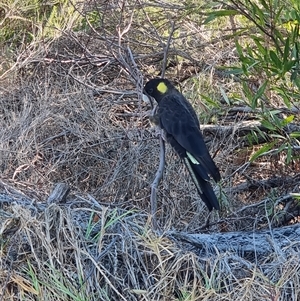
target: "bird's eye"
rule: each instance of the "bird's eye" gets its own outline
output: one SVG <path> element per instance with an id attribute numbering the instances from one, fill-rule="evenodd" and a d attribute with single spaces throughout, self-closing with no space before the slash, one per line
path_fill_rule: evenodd
<path id="1" fill-rule="evenodd" d="M 149 88 L 147 92 L 149 93 L 147 94 L 152 94 L 153 92 L 153 88 Z"/>

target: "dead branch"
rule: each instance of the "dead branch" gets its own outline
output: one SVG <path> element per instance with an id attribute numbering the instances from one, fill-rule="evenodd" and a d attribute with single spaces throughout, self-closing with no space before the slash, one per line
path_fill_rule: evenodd
<path id="1" fill-rule="evenodd" d="M 196 253 L 201 257 L 226 252 L 233 252 L 244 258 L 255 258 L 263 256 L 267 256 L 275 252 L 280 255 L 290 254 L 299 251 L 299 246 L 300 224 L 280 228 L 258 231 L 251 231 L 245 232 L 241 231 L 237 232 L 217 233 L 209 234 L 192 234 L 176 232 L 170 232 L 169 237 L 182 243 L 186 243 L 191 246 Z"/>
<path id="2" fill-rule="evenodd" d="M 263 131 L 269 131 L 266 127 L 262 126 L 261 122 L 257 120 L 249 120 L 245 121 L 241 121 L 230 125 L 217 125 L 209 124 L 201 125 L 201 128 L 203 132 L 207 132 L 212 133 L 219 136 L 229 135 L 236 132 L 245 134 L 249 132 L 258 128 Z M 290 124 L 288 127 L 293 129 L 291 131 L 299 130 L 299 126 L 296 124 Z"/>
<path id="3" fill-rule="evenodd" d="M 170 46 L 175 29 L 175 21 L 172 21 L 171 24 L 171 29 L 170 34 L 168 38 L 166 46 L 164 50 L 164 56 L 162 70 L 161 75 L 162 79 L 165 75 L 166 67 L 167 63 L 167 59 L 169 51 Z"/>
<path id="4" fill-rule="evenodd" d="M 160 160 L 159 167 L 156 173 L 155 178 L 151 186 L 151 197 L 150 195 L 151 205 L 152 225 L 155 231 L 157 228 L 157 222 L 156 218 L 157 206 L 157 190 L 159 183 L 162 178 L 165 164 L 165 143 L 161 133 L 159 137 L 160 145 Z M 170 34 L 168 39 L 167 44 L 164 50 L 164 57 L 162 71 L 161 76 L 164 77 L 169 49 L 175 29 L 175 22 L 172 22 L 172 26 Z M 153 112 L 155 112 L 156 108 L 153 108 Z"/>
<path id="5" fill-rule="evenodd" d="M 275 177 L 265 180 L 259 180 L 251 179 L 234 187 L 227 187 L 223 189 L 225 193 L 237 193 L 251 189 L 264 188 L 264 189 L 272 187 L 279 187 L 283 185 L 286 185 L 287 183 L 292 186 L 299 182 L 300 178 L 299 174 L 295 175 L 297 176 L 291 177 Z"/>
<path id="6" fill-rule="evenodd" d="M 241 106 L 237 107 L 233 107 L 228 110 L 228 113 L 253 113 L 262 112 L 262 109 L 258 108 L 257 107 L 254 111 L 251 107 L 247 106 Z M 284 107 L 280 108 L 276 108 L 277 111 L 288 114 L 298 114 L 300 113 L 300 109 L 294 106 L 295 107 L 287 108 Z"/>
<path id="7" fill-rule="evenodd" d="M 158 186 L 162 178 L 165 164 L 165 143 L 161 135 L 160 135 L 159 139 L 160 145 L 160 157 L 159 155 L 160 161 L 159 166 L 156 173 L 155 178 L 152 184 L 151 185 L 151 194 L 150 199 L 151 205 L 151 209 L 152 223 L 153 229 L 157 229 L 157 221 L 156 217 L 157 209 L 157 192 Z"/>

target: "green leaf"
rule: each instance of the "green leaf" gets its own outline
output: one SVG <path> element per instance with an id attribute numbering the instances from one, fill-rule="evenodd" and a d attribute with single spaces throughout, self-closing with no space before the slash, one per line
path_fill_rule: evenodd
<path id="1" fill-rule="evenodd" d="M 294 78 L 293 82 L 297 87 L 300 91 L 300 82 L 299 77 L 295 76 L 295 80 Z"/>
<path id="2" fill-rule="evenodd" d="M 265 25 L 266 21 L 265 23 L 265 16 L 263 10 L 258 7 L 259 6 L 254 3 L 255 2 L 250 2 L 251 5 L 253 9 L 253 14 L 257 16 L 254 17 L 259 18 L 260 22 L 260 25 Z"/>
<path id="3" fill-rule="evenodd" d="M 285 140 L 286 137 L 283 136 L 278 134 L 270 134 L 269 136 L 272 138 L 276 138 L 280 139 Z"/>
<path id="4" fill-rule="evenodd" d="M 281 22 L 282 18 L 282 11 L 284 8 L 283 4 L 278 10 L 275 15 L 273 19 L 274 20 L 273 24 L 279 25 L 283 22 Z M 272 7 L 267 10 L 268 11 L 275 11 L 277 10 L 273 7 Z M 272 4 L 270 3 L 271 6 L 273 6 L 273 2 Z"/>
<path id="5" fill-rule="evenodd" d="M 290 193 L 290 196 L 298 200 L 300 200 L 300 193 Z"/>
<path id="6" fill-rule="evenodd" d="M 298 71 L 296 70 L 292 72 L 291 75 L 291 81 L 293 81 L 298 87 L 299 88 L 300 87 L 297 82 Z"/>
<path id="7" fill-rule="evenodd" d="M 286 40 L 285 43 L 285 44 L 283 56 L 283 62 L 284 66 L 288 61 L 288 58 L 291 46 L 290 48 L 290 41 L 288 36 Z"/>
<path id="8" fill-rule="evenodd" d="M 236 15 L 239 13 L 235 10 L 221 10 L 217 11 L 214 11 L 208 14 L 208 17 L 205 19 L 204 24 L 206 24 L 210 22 L 219 17 L 227 16 L 231 16 Z"/>
<path id="9" fill-rule="evenodd" d="M 282 143 L 278 149 L 277 148 L 277 153 L 279 153 L 286 149 L 286 145 L 284 142 L 283 145 Z"/>
<path id="10" fill-rule="evenodd" d="M 220 91 L 222 96 L 223 96 L 224 101 L 230 106 L 231 103 L 226 94 L 223 88 L 221 87 L 220 86 Z"/>
<path id="11" fill-rule="evenodd" d="M 272 89 L 278 93 L 282 98 L 286 106 L 289 108 L 291 107 L 291 101 L 290 101 L 292 97 L 291 97 L 288 95 L 287 94 L 286 88 L 284 86 L 283 88 L 279 87 L 273 87 Z"/>
<path id="12" fill-rule="evenodd" d="M 218 103 L 211 98 L 202 94 L 200 94 L 201 98 L 205 99 L 207 103 L 212 105 L 214 107 L 218 108 L 220 107 L 219 103 Z"/>
<path id="13" fill-rule="evenodd" d="M 266 55 L 267 54 L 267 50 L 265 46 L 262 45 L 260 40 L 262 40 L 254 36 L 252 36 L 252 38 L 255 43 L 257 47 L 259 52 L 264 55 Z"/>
<path id="14" fill-rule="evenodd" d="M 251 132 L 247 134 L 246 138 L 247 138 L 248 141 L 251 146 L 253 145 L 253 142 L 255 142 L 255 144 L 258 144 L 258 136 L 256 132 L 252 130 L 251 131 Z"/>
<path id="15" fill-rule="evenodd" d="M 257 107 L 257 101 L 264 93 L 268 83 L 268 81 L 265 81 L 259 88 L 256 93 L 252 99 L 251 103 L 253 104 L 251 106 L 253 109 Z"/>
<path id="16" fill-rule="evenodd" d="M 281 126 L 286 126 L 287 125 L 293 121 L 295 116 L 293 115 L 291 115 L 283 119 L 281 123 L 283 125 Z"/>
<path id="17" fill-rule="evenodd" d="M 290 133 L 290 137 L 293 138 L 299 138 L 300 136 L 300 132 L 295 131 L 295 132 Z"/>
<path id="18" fill-rule="evenodd" d="M 280 48 L 281 44 L 284 44 L 284 40 L 283 36 L 280 31 L 275 28 L 273 28 L 273 35 L 276 37 L 275 42 L 274 40 L 277 50 L 281 51 L 279 50 L 282 50 Z"/>
<path id="19" fill-rule="evenodd" d="M 299 29 L 299 25 L 300 21 L 295 25 L 293 26 L 293 30 L 292 39 L 293 43 L 297 43 L 299 38 L 299 32 L 300 34 Z"/>
<path id="20" fill-rule="evenodd" d="M 252 107 L 251 99 L 253 98 L 252 92 L 249 88 L 246 82 L 243 81 L 242 84 L 243 88 L 243 92 L 249 102 L 247 102 L 247 106 L 248 104 L 252 109 L 256 109 Z"/>
<path id="21" fill-rule="evenodd" d="M 281 110 L 279 110 L 273 109 L 275 110 L 270 110 L 269 112 L 272 117 L 276 115 L 281 113 Z"/>
<path id="22" fill-rule="evenodd" d="M 262 139 L 263 138 L 265 140 L 267 140 L 268 135 L 258 127 L 256 127 L 256 130 Z"/>
<path id="23" fill-rule="evenodd" d="M 244 74 L 243 69 L 241 68 L 235 67 L 233 67 L 231 68 L 227 70 L 226 69 L 226 74 L 231 75 L 239 75 Z"/>
<path id="24" fill-rule="evenodd" d="M 259 157 L 263 155 L 267 152 L 274 146 L 274 142 L 266 144 L 253 154 L 250 159 L 250 162 L 252 162 L 258 158 Z"/>
<path id="25" fill-rule="evenodd" d="M 274 64 L 278 69 L 281 69 L 283 64 L 282 63 L 275 52 L 272 50 L 270 50 L 269 53 L 270 57 Z"/>
<path id="26" fill-rule="evenodd" d="M 275 131 L 277 129 L 273 124 L 266 120 L 262 120 L 261 123 L 262 126 L 270 130 Z"/>
<path id="27" fill-rule="evenodd" d="M 241 46 L 237 40 L 236 39 L 235 46 L 240 59 L 243 57 L 244 57 L 243 52 L 243 50 Z"/>
<path id="28" fill-rule="evenodd" d="M 285 63 L 283 67 L 283 73 L 284 71 L 283 76 L 286 72 L 290 71 L 291 71 L 291 70 L 295 65 L 297 63 L 296 60 L 290 60 L 286 62 Z"/>
<path id="29" fill-rule="evenodd" d="M 292 55 L 291 55 L 294 60 L 298 61 L 299 57 L 298 50 L 298 44 L 296 44 L 298 43 L 294 44 L 292 51 Z"/>
<path id="30" fill-rule="evenodd" d="M 278 128 L 282 128 L 282 119 L 280 119 L 277 115 L 277 113 L 272 114 L 271 112 L 270 117 L 272 118 L 273 122 L 274 125 Z"/>
<path id="31" fill-rule="evenodd" d="M 260 0 L 260 4 L 264 5 L 262 6 L 267 10 L 265 11 L 270 11 L 271 8 L 270 8 L 264 0 Z"/>

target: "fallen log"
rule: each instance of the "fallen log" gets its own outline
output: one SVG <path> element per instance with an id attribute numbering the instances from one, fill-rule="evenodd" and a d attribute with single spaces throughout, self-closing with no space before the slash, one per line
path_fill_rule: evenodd
<path id="1" fill-rule="evenodd" d="M 250 256 L 255 258 L 263 256 L 265 257 L 271 254 L 276 254 L 286 256 L 288 253 L 299 252 L 300 246 L 300 224 L 294 224 L 296 225 L 287 226 L 279 228 L 257 231 L 232 232 L 205 234 L 192 234 L 176 232 L 169 233 L 170 237 L 178 242 L 189 244 L 196 253 L 200 256 L 211 256 L 211 255 L 229 251 L 247 259 Z"/>

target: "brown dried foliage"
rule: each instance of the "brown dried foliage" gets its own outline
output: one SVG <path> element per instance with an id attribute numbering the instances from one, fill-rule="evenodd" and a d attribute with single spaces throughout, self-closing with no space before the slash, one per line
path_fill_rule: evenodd
<path id="1" fill-rule="evenodd" d="M 124 4 L 104 1 L 97 4 L 93 2 L 87 3 L 84 14 L 93 9 L 100 14 L 99 26 L 89 24 L 87 32 L 65 32 L 60 38 L 34 54 L 19 68 L 15 68 L 2 79 L 0 99 L 0 199 L 1 209 L 0 300 L 22 300 L 44 300 L 290 300 L 298 295 L 299 269 L 298 252 L 287 258 L 279 258 L 275 253 L 257 266 L 234 254 L 222 254 L 209 258 L 199 258 L 192 252 L 169 240 L 162 234 L 170 230 L 196 232 L 204 229 L 207 212 L 184 168 L 171 149 L 167 147 L 167 162 L 158 193 L 158 233 L 151 230 L 149 214 L 150 186 L 158 166 L 159 156 L 158 135 L 148 122 L 151 107 L 141 101 L 142 82 L 160 73 L 165 49 L 161 46 L 169 40 L 163 31 L 170 29 L 171 19 L 177 16 L 177 28 L 181 28 L 181 38 L 174 38 L 170 46 L 166 76 L 178 83 L 186 95 L 195 88 L 190 78 L 204 78 L 203 91 L 219 97 L 215 87 L 221 84 L 228 89 L 237 89 L 238 84 L 216 72 L 212 64 L 226 65 L 237 58 L 231 51 L 232 43 L 222 38 L 224 31 L 208 30 L 204 31 L 180 11 L 180 4 L 158 6 L 137 1 Z M 250 165 L 249 158 L 256 147 L 245 147 L 245 136 L 237 129 L 228 134 L 219 129 L 217 136 L 204 132 L 209 148 L 222 174 L 220 188 L 222 211 L 212 214 L 210 231 L 235 231 L 256 229 L 284 225 L 297 218 L 298 208 L 292 200 L 279 197 L 298 190 L 299 162 L 285 166 L 283 155 L 266 155 Z M 206 105 L 198 100 L 193 102 L 196 108 L 201 107 L 206 120 L 213 119 L 219 125 L 234 125 L 250 117 L 245 113 L 231 115 L 225 104 L 221 112 L 209 112 Z M 56 182 L 63 182 L 71 185 L 71 193 L 65 204 L 46 205 L 47 198 Z M 25 60 L 23 52 L 17 59 Z M 184 63 L 178 61 L 179 55 Z"/>

